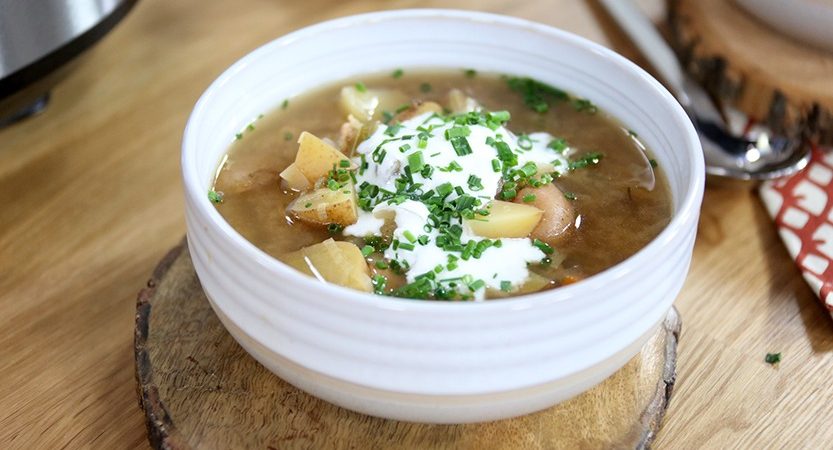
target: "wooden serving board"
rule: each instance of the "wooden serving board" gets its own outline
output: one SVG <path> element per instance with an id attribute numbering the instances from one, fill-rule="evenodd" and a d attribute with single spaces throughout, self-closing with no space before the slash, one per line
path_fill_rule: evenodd
<path id="1" fill-rule="evenodd" d="M 468 425 L 431 425 L 400 422 L 372 417 L 346 410 L 306 394 L 272 374 L 247 354 L 225 330 L 208 304 L 193 268 L 187 248 L 182 242 L 160 262 L 147 286 L 138 296 L 135 337 L 136 378 L 140 405 L 145 414 L 149 441 L 156 449 L 299 448 L 456 448 L 647 448 L 658 431 L 675 383 L 677 342 L 680 330 L 680 320 L 675 308 L 670 311 L 663 325 L 637 356 L 615 374 L 588 392 L 547 410 L 515 419 Z"/>
<path id="2" fill-rule="evenodd" d="M 802 135 L 822 144 L 833 144 L 833 52 L 818 49 L 782 34 L 757 19 L 730 0 L 668 0 L 672 41 L 685 67 L 715 97 L 732 105 L 752 118 L 767 124 L 777 132 L 792 136 Z"/>

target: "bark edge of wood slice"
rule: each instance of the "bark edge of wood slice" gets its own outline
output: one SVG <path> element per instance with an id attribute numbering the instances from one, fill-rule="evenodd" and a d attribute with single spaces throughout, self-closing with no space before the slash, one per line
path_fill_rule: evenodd
<path id="1" fill-rule="evenodd" d="M 573 448 L 648 448 L 659 429 L 670 399 L 676 378 L 676 352 L 681 324 L 678 313 L 672 308 L 658 331 L 635 357 L 611 377 L 592 389 L 570 400 L 543 411 L 514 419 L 467 425 L 437 425 L 400 422 L 372 417 L 346 410 L 313 397 L 293 387 L 268 371 L 247 354 L 225 330 L 208 304 L 193 268 L 184 240 L 163 258 L 137 300 L 134 344 L 138 401 L 145 414 L 149 443 L 156 449 L 237 448 L 298 448 L 321 447 L 358 448 Z"/>
<path id="2" fill-rule="evenodd" d="M 730 0 L 667 0 L 672 43 L 684 67 L 714 97 L 733 106 L 750 117 L 769 126 L 776 133 L 792 137 L 804 137 L 823 145 L 833 144 L 833 52 L 828 52 L 788 37 L 769 27 Z"/>

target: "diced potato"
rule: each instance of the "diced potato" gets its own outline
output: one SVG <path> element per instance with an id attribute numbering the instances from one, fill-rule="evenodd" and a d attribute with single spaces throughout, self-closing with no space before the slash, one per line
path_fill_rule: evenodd
<path id="1" fill-rule="evenodd" d="M 351 181 L 335 191 L 325 186 L 302 194 L 287 206 L 287 212 L 296 218 L 302 221 L 315 224 L 338 224 L 345 226 L 356 223 L 358 214 L 355 190 Z"/>
<path id="2" fill-rule="evenodd" d="M 280 177 L 284 180 L 285 185 L 290 189 L 297 191 L 301 191 L 309 189 L 311 186 L 310 182 L 302 172 L 297 167 L 295 163 L 293 163 L 280 173 Z"/>
<path id="3" fill-rule="evenodd" d="M 535 196 L 535 200 L 528 204 L 539 208 L 543 213 L 541 220 L 532 232 L 531 237 L 536 238 L 553 245 L 567 232 L 575 219 L 575 214 L 573 206 L 560 189 L 553 184 L 548 184 L 538 188 L 527 187 L 518 192 L 515 202 L 521 202 L 524 196 L 531 194 Z"/>
<path id="4" fill-rule="evenodd" d="M 453 89 L 449 91 L 447 98 L 447 104 L 449 109 L 454 113 L 464 113 L 476 110 L 480 107 L 477 101 L 467 95 L 458 89 Z"/>
<path id="5" fill-rule="evenodd" d="M 321 178 L 326 176 L 334 167 L 340 167 L 341 160 L 350 160 L 342 153 L 333 146 L 325 142 L 314 135 L 305 131 L 301 133 L 298 141 L 299 147 L 294 164 L 298 171 L 305 176 L 310 185 L 312 185 Z M 357 167 L 351 162 L 349 168 L 353 169 Z"/>
<path id="6" fill-rule="evenodd" d="M 283 261 L 301 272 L 314 277 L 322 281 L 367 292 L 372 292 L 372 283 L 369 275 L 370 271 L 361 250 L 354 244 L 346 242 L 329 239 L 321 243 L 312 245 L 295 252 L 284 255 Z"/>
<path id="7" fill-rule="evenodd" d="M 488 207 L 489 215 L 485 216 L 477 216 L 473 219 L 467 219 L 463 221 L 471 232 L 479 236 L 490 238 L 518 238 L 527 237 L 538 224 L 543 214 L 542 210 L 534 206 L 497 200 L 493 200 Z"/>
<path id="8" fill-rule="evenodd" d="M 498 298 L 507 297 L 511 295 L 522 295 L 537 292 L 552 284 L 551 280 L 531 271 L 527 280 L 520 286 L 508 292 L 496 289 L 487 289 L 487 295 L 492 298 Z"/>
<path id="9" fill-rule="evenodd" d="M 401 92 L 390 89 L 365 89 L 363 93 L 353 86 L 348 86 L 341 89 L 340 101 L 340 105 L 345 114 L 350 114 L 362 122 L 366 123 L 380 118 L 383 111 L 393 112 L 401 106 L 405 104 L 409 103 L 409 98 Z"/>
<path id="10" fill-rule="evenodd" d="M 345 155 L 354 155 L 354 152 L 359 143 L 375 131 L 375 127 L 370 124 L 365 124 L 361 122 L 352 115 L 348 115 L 347 121 L 343 123 L 340 129 L 338 140 L 338 147 Z"/>

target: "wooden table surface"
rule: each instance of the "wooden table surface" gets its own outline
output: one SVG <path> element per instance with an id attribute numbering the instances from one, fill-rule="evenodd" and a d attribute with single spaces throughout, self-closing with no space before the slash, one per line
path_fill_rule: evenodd
<path id="1" fill-rule="evenodd" d="M 199 95 L 223 69 L 255 47 L 286 32 L 328 18 L 372 10 L 422 6 L 475 8 L 533 19 L 567 29 L 614 48 L 632 58 L 636 54 L 594 4 L 575 0 L 483 1 L 251 1 L 143 0 L 120 26 L 89 54 L 81 66 L 55 90 L 47 112 L 0 132 L 0 349 L 0 448 L 147 448 L 143 418 L 136 401 L 132 344 L 135 298 L 158 260 L 179 241 L 185 230 L 179 168 L 180 139 L 188 114 Z M 655 448 L 740 447 L 828 447 L 833 440 L 833 429 L 830 425 L 833 394 L 833 323 L 795 270 L 755 192 L 708 189 L 690 276 L 676 304 L 683 318 L 677 389 Z M 763 362 L 766 352 L 783 352 L 783 362 L 775 368 Z M 647 0 L 641 3 L 656 14 L 662 6 Z"/>

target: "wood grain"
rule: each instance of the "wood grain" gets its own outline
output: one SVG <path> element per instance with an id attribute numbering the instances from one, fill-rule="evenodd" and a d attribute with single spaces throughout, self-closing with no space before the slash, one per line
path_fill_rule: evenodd
<path id="1" fill-rule="evenodd" d="M 308 395 L 274 376 L 245 352 L 226 331 L 210 307 L 197 278 L 185 243 L 174 249 L 161 261 L 148 285 L 139 295 L 136 323 L 136 372 L 140 402 L 145 412 L 150 443 L 157 449 L 290 448 L 473 449 L 515 448 L 648 448 L 659 429 L 673 390 L 680 322 L 676 310 L 671 310 L 662 327 L 629 363 L 597 387 L 556 407 L 515 419 L 468 425 L 429 425 L 386 420 L 348 411 Z"/>
<path id="2" fill-rule="evenodd" d="M 198 96 L 223 69 L 255 47 L 286 32 L 320 20 L 363 11 L 421 6 L 465 7 L 520 16 L 565 28 L 634 56 L 615 29 L 596 19 L 593 4 L 571 0 L 473 1 L 356 0 L 351 2 L 250 0 L 236 2 L 143 0 L 53 93 L 52 103 L 44 114 L 0 133 L 0 287 L 0 448 L 148 448 L 142 413 L 135 403 L 132 340 L 136 292 L 145 283 L 153 266 L 185 231 L 179 177 L 179 148 L 185 121 Z M 754 192 L 709 190 L 690 276 L 676 305 L 684 318 L 676 394 L 654 448 L 721 448 L 733 443 L 748 448 L 785 447 L 827 447 L 833 440 L 829 409 L 833 391 L 833 325 L 793 266 Z M 784 361 L 776 368 L 763 363 L 764 354 L 773 351 L 783 351 Z M 656 11 L 658 2 L 644 1 Z"/>
<path id="3" fill-rule="evenodd" d="M 744 112 L 750 117 L 767 124 L 776 132 L 790 136 L 803 136 L 823 144 L 833 144 L 833 53 L 818 49 L 783 35 L 757 19 L 732 1 L 718 0 L 669 0 L 671 29 L 678 52 L 689 72 L 707 88 L 711 94 Z"/>

